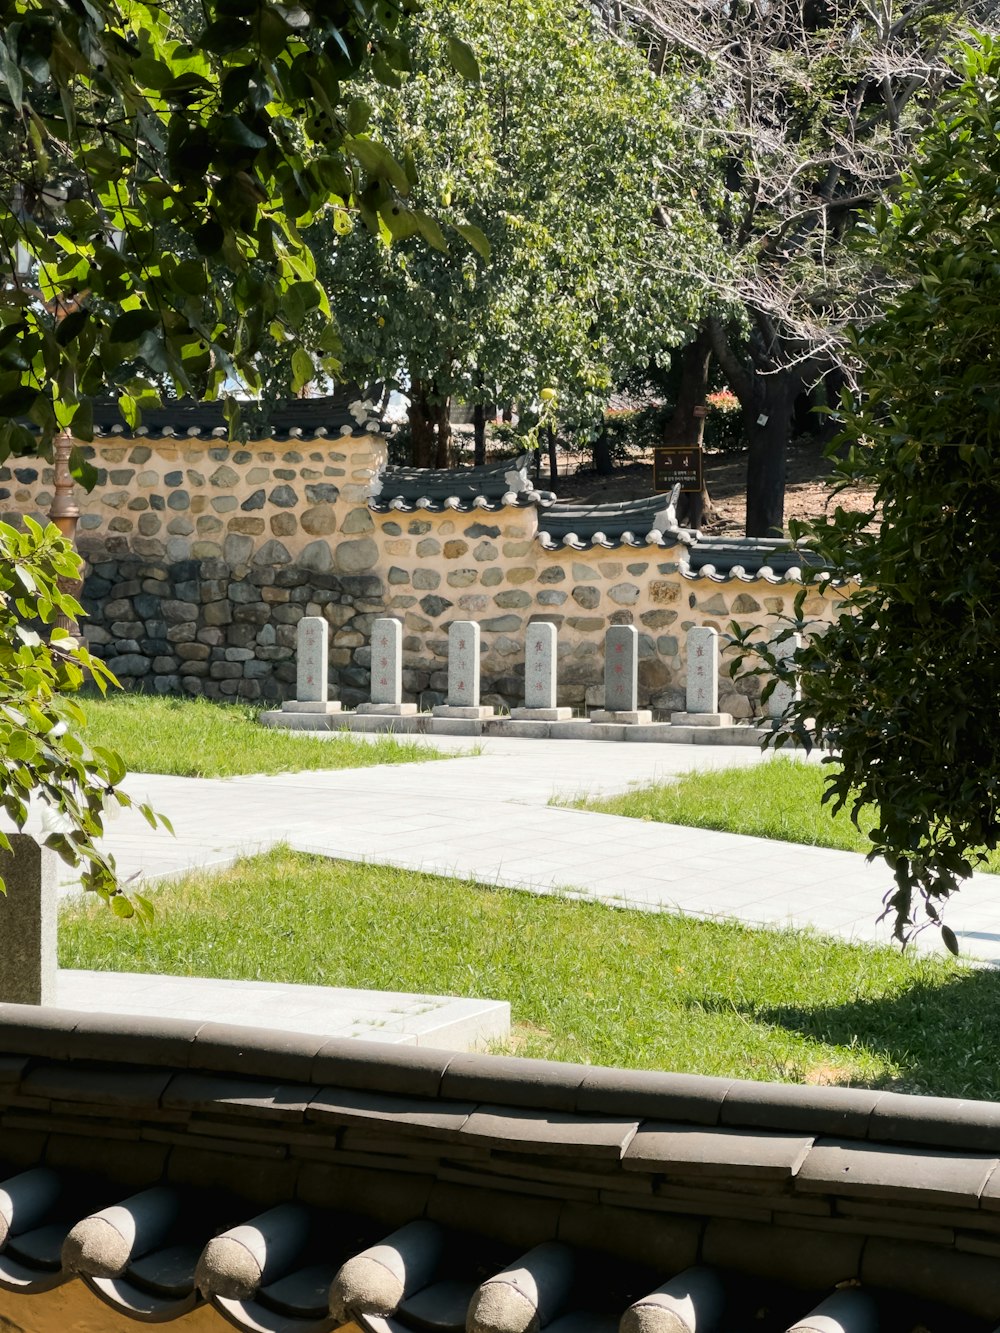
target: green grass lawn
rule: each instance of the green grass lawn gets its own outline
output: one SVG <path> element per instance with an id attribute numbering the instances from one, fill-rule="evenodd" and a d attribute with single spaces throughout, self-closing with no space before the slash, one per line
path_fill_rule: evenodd
<path id="1" fill-rule="evenodd" d="M 427 746 L 380 736 L 369 741 L 345 735 L 326 740 L 263 727 L 257 722 L 259 710 L 243 703 L 221 704 L 199 699 L 181 699 L 117 692 L 105 698 L 87 697 L 80 700 L 87 718 L 86 738 L 91 745 L 103 745 L 120 753 L 129 771 L 193 777 L 223 777 L 428 761 L 445 757 Z"/>
<path id="2" fill-rule="evenodd" d="M 517 1025 L 513 1049 L 530 1056 L 773 1080 L 868 1084 L 942 1095 L 993 1098 L 1000 1096 L 995 1036 L 1000 1020 L 1000 973 L 789 931 L 760 930 L 506 890 L 382 867 L 330 861 L 280 849 L 216 874 L 196 874 L 155 893 L 156 917 L 149 928 L 117 920 L 100 904 L 65 905 L 60 924 L 61 966 L 286 981 L 508 999 Z"/>
<path id="3" fill-rule="evenodd" d="M 863 810 L 857 828 L 846 810 L 834 816 L 829 805 L 822 805 L 825 767 L 779 756 L 768 762 L 740 768 L 687 773 L 675 781 L 639 787 L 617 796 L 573 800 L 573 807 L 623 816 L 865 853 L 872 849 L 868 833 L 875 823 L 871 808 Z M 991 853 L 980 869 L 1000 874 L 1000 851 Z"/>

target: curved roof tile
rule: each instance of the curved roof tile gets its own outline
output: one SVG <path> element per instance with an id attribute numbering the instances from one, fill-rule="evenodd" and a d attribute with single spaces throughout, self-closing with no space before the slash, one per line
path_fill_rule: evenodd
<path id="1" fill-rule="evenodd" d="M 555 496 L 545 491 L 536 491 L 528 476 L 528 454 L 518 458 L 473 468 L 429 469 L 402 467 L 386 467 L 372 482 L 372 496 L 368 506 L 375 512 L 426 510 L 433 512 L 452 510 L 463 512 L 480 509 L 491 512 L 510 507 L 547 507 L 555 503 Z"/>
<path id="2" fill-rule="evenodd" d="M 335 438 L 342 436 L 384 433 L 387 429 L 381 421 L 387 401 L 384 391 L 345 386 L 328 396 L 287 400 L 274 404 L 267 410 L 267 425 L 248 426 L 246 439 L 258 442 L 266 440 L 287 441 Z M 94 402 L 94 439 L 114 438 L 135 439 L 178 439 L 227 440 L 229 435 L 222 401 L 202 402 L 189 399 L 167 400 L 161 406 L 143 408 L 139 425 L 133 429 L 125 423 L 120 409 L 115 401 Z"/>
<path id="3" fill-rule="evenodd" d="M 349 1320 L 371 1333 L 609 1333 L 675 1333 L 681 1329 L 744 1330 L 749 1310 L 762 1330 L 840 1328 L 855 1333 L 922 1327 L 932 1333 L 987 1333 L 1000 1316 L 995 1220 L 1000 1206 L 1000 1106 L 859 1089 L 774 1085 L 398 1047 L 205 1023 L 121 1018 L 0 1005 L 0 1157 L 18 1163 L 0 1174 L 0 1288 L 24 1298 L 79 1278 L 109 1307 L 137 1322 L 170 1322 L 206 1302 L 245 1333 L 326 1333 Z"/>

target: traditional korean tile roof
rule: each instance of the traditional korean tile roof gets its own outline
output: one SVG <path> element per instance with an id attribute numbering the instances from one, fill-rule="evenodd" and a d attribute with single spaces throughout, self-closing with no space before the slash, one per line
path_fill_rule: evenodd
<path id="1" fill-rule="evenodd" d="M 330 396 L 287 400 L 268 409 L 268 425 L 248 424 L 247 439 L 257 441 L 264 440 L 289 441 L 384 433 L 382 416 L 386 401 L 384 394 L 365 392 L 353 386 L 346 386 Z M 139 439 L 181 439 L 226 440 L 230 436 L 221 401 L 168 400 L 160 407 L 143 409 L 140 423 L 134 430 L 127 425 L 116 401 L 99 402 L 94 405 L 94 440 L 110 438 Z"/>
<path id="2" fill-rule="evenodd" d="M 351 1320 L 369 1333 L 773 1333 L 989 1333 L 1000 1317 L 1000 1106 L 834 1087 L 803 1087 L 619 1070 L 373 1044 L 226 1026 L 0 1005 L 0 1310 L 29 1329 L 33 1295 L 79 1279 L 113 1309 L 138 1321 L 170 1322 L 207 1301 L 235 1327 L 257 1333 L 319 1333 Z"/>
<path id="3" fill-rule="evenodd" d="M 583 550 L 593 547 L 610 549 L 621 546 L 639 547 L 648 545 L 671 546 L 694 535 L 678 526 L 671 498 L 660 494 L 622 502 L 593 505 L 559 501 L 540 516 L 538 540 L 545 549 L 567 548 Z"/>
<path id="4" fill-rule="evenodd" d="M 687 558 L 678 565 L 680 574 L 691 581 L 709 579 L 718 583 L 764 581 L 776 585 L 803 581 L 803 571 L 819 569 L 820 563 L 814 553 L 806 548 L 794 548 L 784 539 L 720 537 L 715 538 L 699 535 L 688 549 Z"/>
<path id="5" fill-rule="evenodd" d="M 528 475 L 529 457 L 524 456 L 474 468 L 430 469 L 402 467 L 386 467 L 373 482 L 370 508 L 377 512 L 428 510 L 433 512 L 485 510 L 491 512 L 511 507 L 535 507 L 543 509 L 555 503 L 555 496 L 550 492 L 536 490 Z"/>

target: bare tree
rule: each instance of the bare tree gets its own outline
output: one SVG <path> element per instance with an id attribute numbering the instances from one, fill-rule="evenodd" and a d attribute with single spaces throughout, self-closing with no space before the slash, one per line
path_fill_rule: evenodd
<path id="1" fill-rule="evenodd" d="M 853 372 L 845 331 L 881 312 L 895 281 L 858 242 L 866 219 L 888 196 L 912 156 L 913 146 L 952 78 L 947 53 L 971 23 L 997 28 L 999 0 L 662 0 L 635 0 L 628 12 L 649 41 L 654 69 L 675 62 L 700 69 L 706 93 L 690 107 L 690 121 L 700 126 L 707 149 L 720 152 L 726 178 L 714 218 L 730 259 L 727 274 L 713 277 L 715 295 L 701 328 L 742 407 L 748 444 L 747 533 L 772 536 L 783 528 L 786 457 L 796 399 L 826 378 L 840 385 Z M 694 416 L 671 424 L 671 435 L 695 437 L 699 424 Z M 690 415 L 695 395 L 682 396 L 681 411 Z"/>

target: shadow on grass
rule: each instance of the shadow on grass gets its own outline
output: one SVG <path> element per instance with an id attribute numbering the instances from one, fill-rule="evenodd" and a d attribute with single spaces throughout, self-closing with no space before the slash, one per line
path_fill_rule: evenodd
<path id="1" fill-rule="evenodd" d="M 1000 969 L 985 969 L 963 972 L 938 984 L 918 982 L 899 994 L 880 998 L 862 998 L 831 1006 L 742 1006 L 741 1011 L 758 1024 L 769 1024 L 841 1047 L 862 1046 L 892 1062 L 900 1071 L 900 1077 L 875 1080 L 866 1085 L 924 1094 L 992 1100 L 1000 1099 L 1000 1063 L 996 1057 L 1000 1035 Z"/>

